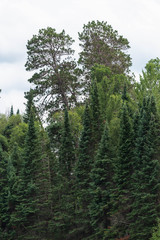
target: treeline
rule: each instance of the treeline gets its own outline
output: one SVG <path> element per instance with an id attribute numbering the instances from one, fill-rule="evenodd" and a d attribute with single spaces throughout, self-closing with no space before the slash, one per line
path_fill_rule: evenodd
<path id="1" fill-rule="evenodd" d="M 128 69 L 131 64 L 130 56 L 124 53 L 129 47 L 128 41 L 121 36 L 106 23 L 93 21 L 84 26 L 83 32 L 79 34 L 82 49 L 79 60 L 79 65 L 68 56 L 73 53 L 70 47 L 73 40 L 63 31 L 58 35 L 54 29 L 49 28 L 40 30 L 27 44 L 28 58 L 26 65 L 27 70 L 37 70 L 29 81 L 36 86 L 25 95 L 27 100 L 25 113 L 21 115 L 18 110 L 16 115 L 12 106 L 9 116 L 0 115 L 0 239 L 7 240 L 35 239 L 40 240 L 121 240 L 157 240 L 160 232 L 159 222 L 160 166 L 160 131 L 160 105 L 159 92 L 160 62 L 159 58 L 150 60 L 143 71 L 139 82 L 135 82 Z M 45 129 L 42 124 L 41 116 L 44 112 L 48 114 L 48 121 Z"/>

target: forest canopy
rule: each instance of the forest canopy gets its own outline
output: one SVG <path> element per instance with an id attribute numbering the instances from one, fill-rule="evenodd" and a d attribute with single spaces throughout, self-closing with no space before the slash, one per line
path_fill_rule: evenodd
<path id="1" fill-rule="evenodd" d="M 137 82 L 130 70 L 131 58 L 127 51 L 130 47 L 127 39 L 120 35 L 107 22 L 91 21 L 83 26 L 82 32 L 78 33 L 81 50 L 79 54 L 79 59 L 74 59 L 73 39 L 63 30 L 59 33 L 53 28 L 42 29 L 27 42 L 27 60 L 25 65 L 26 71 L 33 71 L 32 77 L 28 80 L 31 84 L 31 89 L 24 95 L 27 101 L 23 115 L 12 106 L 9 115 L 0 114 L 0 240 L 63 240 L 158 240 L 160 229 L 160 214 L 159 210 L 160 192 L 160 101 L 159 93 L 160 58 L 151 59 L 146 65 L 140 76 L 140 80 Z M 43 116 L 48 117 L 44 128 L 42 120 Z"/>

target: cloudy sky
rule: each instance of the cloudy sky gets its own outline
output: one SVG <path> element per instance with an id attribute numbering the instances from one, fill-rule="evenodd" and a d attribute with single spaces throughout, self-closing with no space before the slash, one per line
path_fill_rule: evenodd
<path id="1" fill-rule="evenodd" d="M 31 39 L 34 34 L 38 34 L 38 30 L 49 26 L 55 28 L 58 33 L 64 29 L 65 29 L 66 33 L 76 40 L 75 48 L 78 50 L 78 35 L 77 33 L 82 31 L 83 24 L 87 24 L 90 21 L 95 20 L 106 21 L 112 26 L 114 30 L 118 30 L 118 33 L 129 40 L 131 48 L 129 52 L 132 58 L 133 65 L 132 70 L 136 75 L 140 74 L 146 63 L 152 58 L 160 57 L 160 0 L 57 0 L 0 0 L 0 89 L 2 89 L 0 103 L 0 113 L 7 113 L 13 104 L 15 111 L 19 108 L 22 113 L 24 110 L 24 92 L 28 91 L 31 85 L 27 81 L 32 74 L 25 71 L 24 65 L 26 61 L 26 46 L 27 40 Z"/>

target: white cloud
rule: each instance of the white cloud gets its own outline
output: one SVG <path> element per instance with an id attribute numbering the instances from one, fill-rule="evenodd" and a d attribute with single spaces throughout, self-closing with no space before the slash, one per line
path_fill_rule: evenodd
<path id="1" fill-rule="evenodd" d="M 2 113 L 6 113 L 7 115 L 10 111 L 12 104 L 13 106 L 15 114 L 17 110 L 20 109 L 20 113 L 23 113 L 25 111 L 25 107 L 24 103 L 26 102 L 24 98 L 24 93 L 21 91 L 15 90 L 11 90 L 13 91 L 9 91 L 6 93 L 2 92 L 1 94 L 0 103 L 0 112 Z"/>

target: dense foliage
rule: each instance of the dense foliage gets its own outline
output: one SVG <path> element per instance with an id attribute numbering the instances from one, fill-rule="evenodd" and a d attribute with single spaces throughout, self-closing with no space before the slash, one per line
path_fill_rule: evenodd
<path id="1" fill-rule="evenodd" d="M 119 35 L 106 22 L 93 21 L 84 26 L 83 32 L 79 34 L 82 49 L 79 60 L 81 71 L 77 66 L 76 60 L 71 58 L 74 51 L 70 48 L 74 40 L 63 32 L 57 34 L 55 29 L 49 28 L 40 30 L 27 44 L 28 54 L 26 65 L 27 70 L 35 70 L 33 77 L 29 80 L 35 87 L 25 94 L 27 100 L 25 113 L 21 115 L 18 109 L 15 115 L 13 105 L 8 116 L 0 113 L 0 239 L 5 240 L 105 240 L 158 240 L 160 232 L 160 215 L 159 211 L 160 193 L 160 121 L 159 79 L 160 73 L 160 62 L 158 58 L 150 60 L 143 71 L 139 82 L 135 82 L 128 74 L 131 63 L 130 56 L 125 53 L 129 46 L 128 40 Z M 39 112 L 43 113 L 45 109 L 48 116 L 45 130 Z"/>

